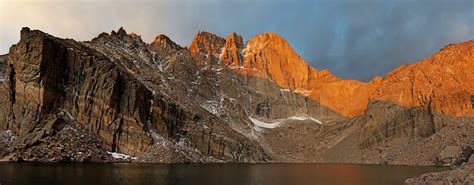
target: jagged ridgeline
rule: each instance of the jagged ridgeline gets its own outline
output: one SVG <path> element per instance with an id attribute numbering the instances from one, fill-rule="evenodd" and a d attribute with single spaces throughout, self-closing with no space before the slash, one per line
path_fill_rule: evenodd
<path id="1" fill-rule="evenodd" d="M 232 32 L 226 39 L 207 32 L 199 32 L 188 47 L 180 46 L 164 35 L 159 35 L 149 44 L 143 42 L 140 36 L 120 28 L 117 32 L 103 33 L 90 41 L 82 42 L 54 37 L 40 31 L 22 28 L 20 41 L 11 47 L 8 55 L 0 56 L 3 84 L 1 89 L 0 134 L 0 159 L 18 161 L 118 161 L 157 162 L 341 162 L 409 164 L 435 164 L 433 156 L 452 143 L 444 143 L 437 147 L 432 147 L 427 155 L 410 158 L 406 156 L 415 154 L 441 139 L 446 132 L 455 129 L 453 142 L 462 148 L 473 142 L 474 127 L 470 124 L 473 113 L 472 97 L 474 93 L 474 42 L 470 41 L 446 47 L 436 54 L 415 64 L 400 67 L 383 78 L 377 77 L 369 82 L 342 79 L 325 70 L 318 70 L 308 65 L 284 39 L 273 33 L 266 33 L 252 37 L 245 44 L 242 37 Z"/>

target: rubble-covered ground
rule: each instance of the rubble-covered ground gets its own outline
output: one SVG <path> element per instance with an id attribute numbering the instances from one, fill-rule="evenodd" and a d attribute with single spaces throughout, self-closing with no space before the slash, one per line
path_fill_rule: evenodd
<path id="1" fill-rule="evenodd" d="M 24 161 L 29 162 L 127 162 L 131 161 L 131 158 L 123 157 L 116 157 L 109 152 L 102 148 L 97 140 L 89 134 L 69 123 L 59 130 L 32 143 L 28 146 L 18 141 L 22 139 L 18 137 L 8 130 L 4 131 L 0 131 L 0 147 L 5 149 L 0 151 L 0 157 L 3 156 L 2 161 L 9 161 L 20 162 Z M 11 155 L 4 156 L 7 152 Z"/>
<path id="2" fill-rule="evenodd" d="M 447 171 L 442 172 L 430 173 L 424 174 L 420 176 L 415 178 L 407 179 L 405 182 L 406 185 L 425 185 L 438 184 L 442 185 L 446 184 L 453 185 L 470 185 L 474 184 L 474 157 L 470 157 L 473 158 L 472 163 L 465 164 L 455 169 Z"/>

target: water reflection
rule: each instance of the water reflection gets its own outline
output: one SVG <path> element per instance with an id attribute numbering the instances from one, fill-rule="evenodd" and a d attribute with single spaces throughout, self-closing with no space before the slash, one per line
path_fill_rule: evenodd
<path id="1" fill-rule="evenodd" d="M 215 185 L 227 184 L 231 185 L 252 184 L 264 185 L 297 184 L 339 184 L 343 185 L 392 184 L 402 184 L 404 180 L 427 172 L 445 170 L 444 168 L 370 165 L 324 164 L 177 164 L 167 165 L 145 164 L 32 164 L 26 163 L 22 164 L 4 163 L 0 165 L 0 184 L 5 185 L 14 184 L 24 185 L 43 184 L 47 185 L 58 184 L 95 184 L 99 185 L 142 184 L 196 184 Z"/>

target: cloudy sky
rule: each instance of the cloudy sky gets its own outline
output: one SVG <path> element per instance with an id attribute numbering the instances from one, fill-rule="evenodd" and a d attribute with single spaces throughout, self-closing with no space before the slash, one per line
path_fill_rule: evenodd
<path id="1" fill-rule="evenodd" d="M 274 32 L 284 37 L 301 56 L 317 69 L 328 69 L 337 75 L 342 77 L 367 81 L 378 75 L 383 76 L 402 64 L 412 63 L 429 56 L 447 44 L 474 39 L 474 0 L 297 0 L 126 0 L 0 0 L 0 53 L 7 53 L 10 46 L 18 41 L 21 27 L 27 26 L 33 29 L 38 29 L 59 37 L 70 38 L 81 41 L 89 40 L 102 32 L 109 32 L 122 26 L 128 31 L 140 34 L 146 42 L 151 42 L 156 35 L 162 33 L 167 35 L 173 40 L 183 46 L 187 46 L 198 31 L 209 31 L 225 37 L 232 32 L 240 33 L 246 40 L 254 35 L 265 32 Z"/>

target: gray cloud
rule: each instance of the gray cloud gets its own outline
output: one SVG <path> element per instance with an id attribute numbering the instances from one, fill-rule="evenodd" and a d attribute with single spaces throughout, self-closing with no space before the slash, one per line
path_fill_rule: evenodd
<path id="1" fill-rule="evenodd" d="M 154 1 L 68 0 L 64 1 L 54 0 L 43 0 L 35 1 L 29 0 L 9 1 L 1 0 L 0 5 L 0 53 L 7 53 L 9 46 L 17 42 L 19 38 L 19 30 L 24 26 L 42 30 L 55 36 L 73 38 L 77 40 L 89 40 L 102 32 L 108 32 L 123 25 L 129 31 L 141 34 L 145 41 L 150 42 L 158 33 L 163 33 L 182 45 L 187 45 L 192 39 L 196 32 L 201 30 L 213 32 L 219 35 L 225 36 L 234 31 L 242 35 L 246 39 L 263 32 L 275 32 L 288 40 L 295 50 L 313 66 L 319 69 L 328 69 L 337 75 L 342 77 L 367 81 L 377 75 L 384 75 L 402 64 L 413 63 L 434 53 L 447 44 L 465 40 L 474 39 L 474 0 L 429 0 L 416 1 L 404 0 L 394 1 L 362 0 L 278 1 L 254 0 L 241 1 L 233 0 L 211 0 L 201 1 L 181 0 L 177 1 L 165 0 Z"/>

